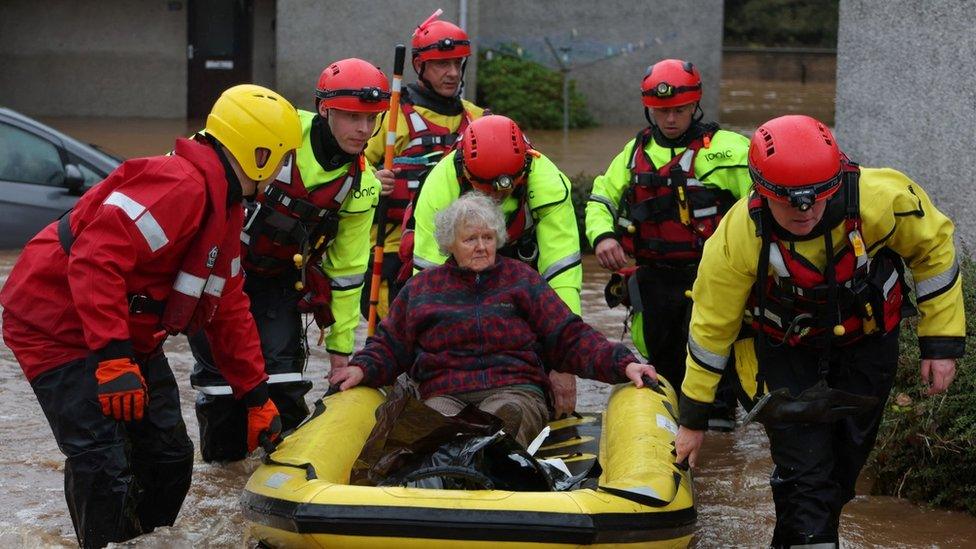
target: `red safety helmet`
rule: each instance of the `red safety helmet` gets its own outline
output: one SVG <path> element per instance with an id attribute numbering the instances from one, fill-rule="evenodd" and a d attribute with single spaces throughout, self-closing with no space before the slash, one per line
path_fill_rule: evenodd
<path id="1" fill-rule="evenodd" d="M 385 111 L 389 108 L 390 90 L 388 80 L 382 71 L 365 60 L 354 58 L 347 58 L 333 63 L 324 69 L 319 78 L 315 94 L 317 105 L 323 104 L 327 107 L 346 111 L 375 113 Z"/>
<path id="2" fill-rule="evenodd" d="M 525 183 L 525 176 L 529 166 L 531 157 L 537 155 L 515 122 L 507 117 L 499 115 L 488 115 L 472 121 L 462 134 L 457 153 L 460 158 L 460 164 L 473 187 L 483 192 L 506 191 Z"/>
<path id="3" fill-rule="evenodd" d="M 430 60 L 460 58 L 465 58 L 471 56 L 471 49 L 469 37 L 460 27 L 449 22 L 438 20 L 439 10 L 418 26 L 412 36 L 412 58 L 425 62 Z"/>
<path id="4" fill-rule="evenodd" d="M 820 121 L 806 115 L 787 115 L 770 120 L 759 127 L 752 137 L 749 150 L 749 171 L 757 190 L 762 196 L 806 210 L 816 202 L 830 197 L 839 190 L 842 179 L 842 154 L 830 130 Z"/>
<path id="5" fill-rule="evenodd" d="M 642 82 L 642 98 L 644 106 L 652 108 L 661 108 L 676 107 L 700 101 L 702 94 L 702 86 L 700 73 L 691 62 L 674 59 L 665 59 L 649 67 Z"/>

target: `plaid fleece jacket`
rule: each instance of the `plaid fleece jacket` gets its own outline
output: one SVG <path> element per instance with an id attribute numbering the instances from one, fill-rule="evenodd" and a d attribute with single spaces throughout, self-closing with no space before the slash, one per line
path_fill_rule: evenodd
<path id="1" fill-rule="evenodd" d="M 391 384 L 400 373 L 407 372 L 418 383 L 423 398 L 444 394 L 459 393 L 519 384 L 533 384 L 547 389 L 549 381 L 543 364 L 557 365 L 556 370 L 610 383 L 627 382 L 624 372 L 628 363 L 637 361 L 623 345 L 612 343 L 571 311 L 538 273 L 520 261 L 499 257 L 496 265 L 480 273 L 459 268 L 453 261 L 424 271 L 413 277 L 395 299 L 388 315 L 379 325 L 375 334 L 349 362 L 365 371 L 363 385 L 377 387 Z"/>

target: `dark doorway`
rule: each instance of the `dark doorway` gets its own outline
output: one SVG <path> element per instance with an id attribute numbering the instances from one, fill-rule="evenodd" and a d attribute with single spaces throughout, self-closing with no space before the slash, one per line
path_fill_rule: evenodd
<path id="1" fill-rule="evenodd" d="M 214 102 L 222 91 L 233 85 L 252 82 L 252 50 L 253 0 L 188 0 L 188 85 L 187 118 L 203 118 L 208 114 Z"/>

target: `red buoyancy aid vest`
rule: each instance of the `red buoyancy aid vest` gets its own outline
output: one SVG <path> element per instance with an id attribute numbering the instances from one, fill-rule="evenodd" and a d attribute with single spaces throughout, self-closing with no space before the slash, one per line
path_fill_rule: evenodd
<path id="1" fill-rule="evenodd" d="M 816 345 L 830 337 L 833 345 L 847 345 L 871 333 L 887 333 L 896 328 L 902 317 L 903 291 L 903 262 L 892 252 L 884 248 L 870 258 L 861 231 L 858 191 L 859 167 L 855 164 L 845 162 L 842 195 L 845 202 L 845 231 L 848 243 L 833 257 L 829 259 L 823 273 L 801 256 L 791 253 L 774 232 L 766 228 L 763 199 L 754 191 L 750 198 L 749 211 L 766 251 L 761 251 L 761 256 L 768 253 L 768 265 L 773 271 L 754 285 L 748 303 L 753 315 L 752 328 L 762 330 L 776 342 L 783 342 L 793 346 L 805 344 Z M 834 291 L 826 275 L 827 269 L 834 269 Z M 832 247 L 829 227 L 825 232 L 825 245 Z M 759 291 L 765 292 L 760 302 Z M 760 270 L 764 260 L 760 258 Z"/>
<path id="2" fill-rule="evenodd" d="M 317 264 L 329 243 L 335 238 L 338 231 L 338 213 L 348 193 L 359 189 L 362 172 L 365 168 L 365 158 L 361 154 L 345 174 L 333 180 L 325 182 L 316 181 L 314 189 L 308 190 L 294 155 L 289 155 L 278 177 L 258 197 L 254 207 L 248 214 L 241 237 L 244 250 L 242 255 L 246 272 L 264 276 L 276 276 L 298 267 L 293 259 L 297 253 L 304 257 L 303 266 Z"/>
<path id="3" fill-rule="evenodd" d="M 415 110 L 412 103 L 401 101 L 401 111 L 407 123 L 407 145 L 394 160 L 393 167 L 395 175 L 393 192 L 385 198 L 387 202 L 387 223 L 403 223 L 406 210 L 421 186 L 428 172 L 444 155 L 453 150 L 458 138 L 471 122 L 471 117 L 466 110 L 462 110 L 462 116 L 458 129 L 454 132 L 446 127 L 435 124 L 426 119 Z"/>
<path id="4" fill-rule="evenodd" d="M 735 198 L 729 191 L 705 186 L 695 178 L 694 169 L 696 155 L 701 148 L 706 148 L 715 130 L 710 129 L 691 141 L 684 152 L 659 168 L 655 167 L 645 148 L 653 137 L 652 128 L 646 128 L 637 134 L 629 165 L 632 175 L 631 184 L 625 194 L 625 208 L 618 220 L 621 244 L 627 253 L 637 258 L 638 263 L 649 260 L 699 260 L 705 240 L 713 234 L 722 217 L 735 202 Z"/>

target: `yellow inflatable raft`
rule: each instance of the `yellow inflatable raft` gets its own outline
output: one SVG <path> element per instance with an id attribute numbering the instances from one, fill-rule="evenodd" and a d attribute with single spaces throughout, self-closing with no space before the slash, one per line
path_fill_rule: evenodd
<path id="1" fill-rule="evenodd" d="M 397 547 L 431 549 L 438 547 L 572 547 L 581 546 L 686 547 L 692 536 L 696 519 L 691 474 L 673 463 L 673 441 L 676 430 L 676 399 L 673 389 L 663 380 L 658 390 L 637 389 L 630 384 L 615 386 L 602 419 L 592 414 L 551 423 L 552 433 L 536 455 L 548 458 L 562 455 L 568 464 L 598 457 L 602 472 L 595 487 L 561 492 L 515 492 L 496 490 L 440 490 L 406 487 L 371 487 L 348 485 L 351 468 L 373 427 L 375 410 L 385 400 L 381 391 L 360 387 L 325 398 L 318 414 L 285 439 L 248 481 L 241 502 L 251 538 L 271 547 Z"/>

